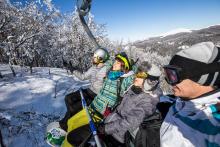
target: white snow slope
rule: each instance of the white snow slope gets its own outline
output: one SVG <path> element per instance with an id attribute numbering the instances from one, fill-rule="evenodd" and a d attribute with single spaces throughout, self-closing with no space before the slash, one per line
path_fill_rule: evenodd
<path id="1" fill-rule="evenodd" d="M 81 85 L 88 84 L 88 81 L 82 82 L 76 78 L 70 75 L 64 70 L 56 68 L 34 68 L 32 76 L 29 72 L 28 68 L 24 68 L 16 67 L 17 76 L 13 77 L 8 66 L 9 65 L 0 64 L 0 70 L 4 77 L 3 79 L 0 79 L 0 129 L 2 133 L 3 137 L 4 143 L 7 147 L 47 147 L 44 137 L 45 137 L 45 129 L 48 123 L 59 120 L 64 116 L 66 109 L 64 99 L 65 95 L 69 93 L 78 89 Z"/>

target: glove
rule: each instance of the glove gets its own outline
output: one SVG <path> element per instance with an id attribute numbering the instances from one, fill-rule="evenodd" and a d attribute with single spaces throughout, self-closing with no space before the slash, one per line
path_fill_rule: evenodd
<path id="1" fill-rule="evenodd" d="M 72 74 L 73 74 L 74 71 L 77 70 L 77 67 L 73 66 L 72 65 L 69 69 Z"/>
<path id="2" fill-rule="evenodd" d="M 106 108 L 103 115 L 105 119 L 111 112 L 111 108 L 110 107 L 106 107 Z"/>
<path id="3" fill-rule="evenodd" d="M 101 134 L 105 134 L 105 128 L 104 123 L 100 123 L 102 124 L 99 124 L 98 129 L 98 133 Z"/>

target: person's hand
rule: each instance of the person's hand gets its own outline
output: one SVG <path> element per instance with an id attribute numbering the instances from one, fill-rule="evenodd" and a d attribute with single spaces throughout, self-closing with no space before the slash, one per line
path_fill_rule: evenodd
<path id="1" fill-rule="evenodd" d="M 105 119 L 111 112 L 111 108 L 110 107 L 106 107 L 106 108 L 103 115 Z"/>
<path id="2" fill-rule="evenodd" d="M 73 73 L 73 71 L 77 70 L 77 67 L 73 66 L 71 67 L 70 68 L 70 72 Z"/>
<path id="3" fill-rule="evenodd" d="M 101 134 L 105 134 L 105 128 L 104 123 L 101 123 L 98 127 L 98 133 Z"/>

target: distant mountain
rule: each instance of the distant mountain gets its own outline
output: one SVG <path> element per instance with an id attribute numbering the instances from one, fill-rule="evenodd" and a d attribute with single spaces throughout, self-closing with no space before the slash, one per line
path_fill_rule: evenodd
<path id="1" fill-rule="evenodd" d="M 193 30 L 182 28 L 177 28 L 179 29 L 172 30 L 161 35 L 160 34 L 161 38 L 165 38 L 164 37 L 176 34 L 181 33 L 191 33 L 192 31 Z"/>
<path id="2" fill-rule="evenodd" d="M 211 26 L 207 28 L 205 28 L 198 30 L 179 29 L 172 31 L 169 32 L 157 37 L 153 37 L 146 40 L 134 42 L 132 45 L 138 48 L 140 48 L 146 51 L 155 51 L 164 56 L 165 55 L 171 55 L 175 54 L 178 50 L 187 48 L 192 45 L 197 43 L 207 41 L 211 41 L 215 43 L 216 44 L 220 45 L 220 25 L 214 25 L 216 26 Z"/>

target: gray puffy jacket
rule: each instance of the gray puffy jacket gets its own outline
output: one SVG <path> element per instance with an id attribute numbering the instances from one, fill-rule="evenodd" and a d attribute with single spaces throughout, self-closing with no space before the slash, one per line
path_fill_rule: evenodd
<path id="1" fill-rule="evenodd" d="M 125 95 L 124 95 L 120 105 L 116 108 L 114 112 L 109 115 L 105 120 L 105 130 L 106 134 L 112 135 L 113 137 L 122 143 L 124 143 L 124 136 L 126 132 L 126 131 L 131 130 L 131 131 L 136 129 L 140 125 L 144 118 L 151 115 L 155 112 L 156 108 L 156 105 L 159 101 L 159 97 L 162 93 L 163 92 L 159 89 L 154 90 L 152 93 L 148 93 L 142 92 L 139 94 L 135 94 L 130 88 Z"/>
<path id="2" fill-rule="evenodd" d="M 110 66 L 105 64 L 102 66 L 96 66 L 94 65 L 87 70 L 86 72 L 82 73 L 78 71 L 73 71 L 73 74 L 78 78 L 81 80 L 89 80 L 91 84 L 90 88 L 93 92 L 97 94 L 100 90 L 103 84 L 103 80 L 106 75 L 106 74 L 110 67 Z"/>

